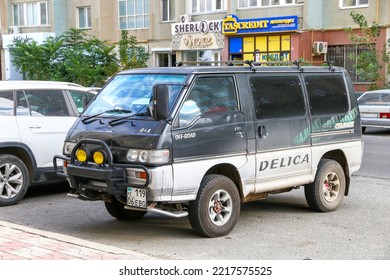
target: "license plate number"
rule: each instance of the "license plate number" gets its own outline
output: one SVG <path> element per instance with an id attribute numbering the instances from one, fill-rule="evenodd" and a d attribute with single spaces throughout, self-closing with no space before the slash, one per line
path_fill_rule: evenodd
<path id="1" fill-rule="evenodd" d="M 375 113 L 361 113 L 361 117 L 368 118 L 377 118 L 377 114 Z"/>
<path id="2" fill-rule="evenodd" d="M 147 193 L 146 189 L 136 188 L 132 187 L 128 187 L 127 190 L 127 205 L 138 208 L 146 209 L 147 207 Z"/>

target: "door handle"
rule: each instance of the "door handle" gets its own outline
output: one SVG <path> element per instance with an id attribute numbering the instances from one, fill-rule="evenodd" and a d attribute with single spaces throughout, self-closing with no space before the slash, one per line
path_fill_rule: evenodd
<path id="1" fill-rule="evenodd" d="M 265 139 L 269 134 L 266 130 L 266 129 L 264 125 L 260 125 L 258 128 L 258 131 L 260 138 Z"/>

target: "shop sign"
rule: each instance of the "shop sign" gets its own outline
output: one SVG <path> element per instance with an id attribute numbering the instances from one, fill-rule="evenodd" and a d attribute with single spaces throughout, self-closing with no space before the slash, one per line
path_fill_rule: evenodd
<path id="1" fill-rule="evenodd" d="M 240 19 L 235 15 L 228 15 L 223 19 L 222 24 L 222 33 L 225 35 L 229 35 L 251 33 L 272 32 L 289 31 L 298 30 L 298 16 L 267 17 L 269 18 Z"/>
<path id="2" fill-rule="evenodd" d="M 181 35 L 173 36 L 172 47 L 173 50 L 182 50 L 213 49 L 218 49 L 222 47 L 220 40 L 219 40 L 214 32 L 209 34 L 185 34 Z M 223 34 L 219 33 L 221 36 Z"/>
<path id="3" fill-rule="evenodd" d="M 217 21 L 210 21 L 202 20 L 204 21 L 196 22 L 190 22 L 178 23 L 172 24 L 172 35 L 187 34 L 193 33 L 206 34 L 210 32 L 221 32 L 222 21 L 221 20 Z"/>

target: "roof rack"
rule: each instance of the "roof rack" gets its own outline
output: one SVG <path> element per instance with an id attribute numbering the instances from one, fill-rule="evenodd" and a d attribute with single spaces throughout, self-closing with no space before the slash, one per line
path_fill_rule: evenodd
<path id="1" fill-rule="evenodd" d="M 304 70 L 301 64 L 307 63 L 311 63 L 303 60 L 287 61 L 268 61 L 258 62 L 251 60 L 241 60 L 213 61 L 183 61 L 176 63 L 177 68 L 184 65 L 193 65 L 198 66 L 202 65 L 217 66 L 227 65 L 228 66 L 234 66 L 238 65 L 241 66 L 248 65 L 251 71 L 256 72 L 258 67 L 263 66 L 290 66 L 294 65 L 297 66 L 299 71 L 303 72 Z M 328 64 L 329 71 L 334 72 L 335 70 L 333 65 L 333 61 L 326 61 L 327 66 Z"/>

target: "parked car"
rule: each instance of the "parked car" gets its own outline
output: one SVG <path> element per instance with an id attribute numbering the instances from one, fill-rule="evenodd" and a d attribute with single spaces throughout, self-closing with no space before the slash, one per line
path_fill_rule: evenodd
<path id="1" fill-rule="evenodd" d="M 188 217 L 193 230 L 202 236 L 213 237 L 224 236 L 233 229 L 240 215 L 241 203 L 263 199 L 269 195 L 289 191 L 304 185 L 306 202 L 313 210 L 322 212 L 335 211 L 349 191 L 352 174 L 360 168 L 363 149 L 360 116 L 357 102 L 348 73 L 343 68 L 264 66 L 256 66 L 252 64 L 248 67 L 208 67 L 185 67 L 134 69 L 119 73 L 111 79 L 80 116 L 68 133 L 62 154 L 54 158 L 63 160 L 62 176 L 69 180 L 71 188 L 69 196 L 84 200 L 103 201 L 109 214 L 120 220 L 130 220 L 143 217 L 148 211 L 176 218 Z"/>
<path id="2" fill-rule="evenodd" d="M 36 183 L 41 183 L 60 178 L 53 171 L 53 156 L 61 152 L 66 133 L 84 108 L 86 101 L 90 100 L 96 95 L 85 88 L 76 84 L 60 82 L 38 81 L 0 81 L 0 206 L 12 205 L 21 200 L 26 193 L 29 186 Z"/>
<path id="3" fill-rule="evenodd" d="M 369 127 L 390 128 L 390 89 L 385 89 L 381 90 L 378 90 L 366 92 L 358 99 L 359 108 L 361 113 L 362 131 L 365 132 L 366 128 Z"/>

